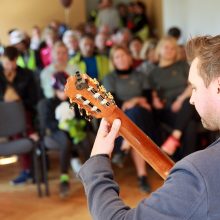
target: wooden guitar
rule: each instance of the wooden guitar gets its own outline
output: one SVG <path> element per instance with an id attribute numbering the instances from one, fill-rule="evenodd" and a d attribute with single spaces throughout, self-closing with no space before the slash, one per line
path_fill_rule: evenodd
<path id="1" fill-rule="evenodd" d="M 80 111 L 85 113 L 85 117 L 90 121 L 93 117 L 98 118 L 105 118 L 111 123 L 117 118 L 121 120 L 121 127 L 119 132 L 121 136 L 127 140 L 130 144 L 144 159 L 164 180 L 169 173 L 170 169 L 173 167 L 174 163 L 167 155 L 163 153 L 157 145 L 142 131 L 119 109 L 115 103 L 111 94 L 106 91 L 104 87 L 99 85 L 98 81 L 95 79 L 91 79 L 88 75 L 79 73 L 78 70 L 75 75 L 69 77 L 65 86 L 65 93 L 69 98 L 71 103 L 77 103 Z"/>

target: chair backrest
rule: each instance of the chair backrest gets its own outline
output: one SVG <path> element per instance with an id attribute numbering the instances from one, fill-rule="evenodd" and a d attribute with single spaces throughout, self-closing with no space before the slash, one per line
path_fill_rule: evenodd
<path id="1" fill-rule="evenodd" d="M 17 102 L 0 102 L 0 137 L 6 137 L 14 135 L 25 132 L 26 130 L 26 120 L 24 107 L 22 103 L 23 102 L 19 102 L 15 101 Z"/>

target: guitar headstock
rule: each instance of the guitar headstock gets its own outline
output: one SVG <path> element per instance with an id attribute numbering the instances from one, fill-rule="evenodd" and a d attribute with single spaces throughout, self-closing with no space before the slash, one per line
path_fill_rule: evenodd
<path id="1" fill-rule="evenodd" d="M 75 75 L 69 77 L 65 86 L 65 94 L 69 97 L 70 101 L 70 103 L 75 103 L 79 106 L 78 107 L 81 112 L 84 111 L 86 119 L 90 120 L 93 118 L 91 117 L 99 118 L 108 117 L 114 110 L 116 106 L 112 95 L 108 92 L 105 89 L 102 85 L 99 85 L 99 82 L 95 79 L 90 78 L 87 74 L 81 74 L 78 70 Z"/>

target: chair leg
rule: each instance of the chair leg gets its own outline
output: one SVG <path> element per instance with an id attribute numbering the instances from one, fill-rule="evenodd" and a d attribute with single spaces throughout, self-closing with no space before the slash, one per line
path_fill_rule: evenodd
<path id="1" fill-rule="evenodd" d="M 34 170 L 35 182 L 36 180 L 38 195 L 40 197 L 42 197 L 42 192 L 40 183 L 39 170 L 39 165 L 37 156 L 36 147 L 33 151 L 33 156 Z"/>
<path id="2" fill-rule="evenodd" d="M 41 143 L 41 151 L 42 167 L 43 179 L 45 186 L 45 190 L 46 196 L 49 196 L 50 194 L 49 190 L 48 177 L 47 167 L 46 160 L 46 153 L 45 148 L 43 143 Z"/>

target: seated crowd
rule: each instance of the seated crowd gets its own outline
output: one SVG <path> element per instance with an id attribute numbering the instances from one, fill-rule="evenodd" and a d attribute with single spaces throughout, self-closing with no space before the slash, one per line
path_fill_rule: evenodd
<path id="1" fill-rule="evenodd" d="M 0 73 L 0 101 L 10 102 L 19 100 L 23 102 L 26 112 L 29 137 L 37 143 L 41 138 L 38 124 L 40 120 L 44 122 L 46 131 L 45 135 L 49 136 L 60 156 L 60 195 L 64 197 L 69 194 L 70 186 L 69 165 L 73 168 L 74 174 L 78 172 L 83 162 L 88 158 L 89 154 L 80 155 L 79 144 L 89 144 L 87 134 L 91 128 L 95 134 L 97 121 L 91 125 L 80 116 L 77 107 L 69 111 L 69 102 L 64 92 L 64 87 L 68 76 L 75 74 L 76 70 L 85 73 L 101 82 L 107 90 L 113 94 L 116 103 L 132 121 L 144 131 L 162 150 L 176 161 L 198 149 L 198 128 L 200 123 L 194 109 L 189 103 L 191 88 L 187 80 L 189 68 L 184 52 L 184 45 L 178 45 L 178 39 L 180 32 L 177 28 L 173 28 L 161 39 L 153 38 L 146 13 L 145 5 L 140 2 L 118 5 L 117 10 L 112 6 L 111 1 L 100 1 L 99 7 L 95 14 L 91 14 L 89 22 L 74 28 L 53 21 L 44 29 L 42 35 L 39 26 L 34 26 L 30 37 L 24 30 L 15 29 L 8 31 L 10 45 L 6 45 L 1 56 Z M 127 141 L 119 137 L 116 141 L 115 153 L 111 161 L 123 168 L 124 158 L 130 153 L 135 166 L 140 189 L 145 192 L 151 191 L 148 179 L 146 164 L 142 157 L 133 150 Z M 21 174 L 10 182 L 14 185 L 25 183 L 32 178 L 31 171 L 31 160 L 30 155 L 21 155 Z M 45 149 L 51 149 L 51 143 L 45 141 Z M 205 147 L 210 140 L 202 141 Z M 90 150 L 92 146 L 87 146 L 86 151 Z M 43 104 L 39 109 L 39 103 Z"/>

